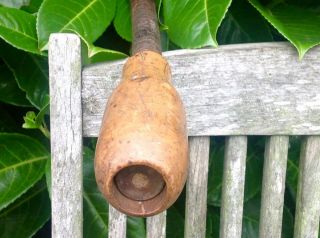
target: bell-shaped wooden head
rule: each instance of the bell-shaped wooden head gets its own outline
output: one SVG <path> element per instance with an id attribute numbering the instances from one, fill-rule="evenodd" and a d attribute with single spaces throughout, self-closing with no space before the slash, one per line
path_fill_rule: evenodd
<path id="1" fill-rule="evenodd" d="M 100 189 L 111 205 L 124 213 L 135 216 L 150 216 L 161 212 L 173 204 L 182 190 L 186 180 L 188 165 L 188 143 L 186 129 L 186 124 L 184 108 L 177 92 L 172 85 L 170 68 L 167 62 L 160 54 L 150 51 L 142 51 L 129 58 L 123 69 L 122 80 L 108 101 L 104 116 L 96 149 L 95 164 L 96 178 Z"/>

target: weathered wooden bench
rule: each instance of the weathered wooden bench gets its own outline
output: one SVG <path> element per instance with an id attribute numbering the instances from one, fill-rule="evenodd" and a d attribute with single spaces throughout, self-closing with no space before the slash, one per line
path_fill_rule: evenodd
<path id="1" fill-rule="evenodd" d="M 217 49 L 183 50 L 164 53 L 172 67 L 173 81 L 184 102 L 187 114 L 190 148 L 190 168 L 187 186 L 185 224 L 185 237 L 205 237 L 206 211 L 209 147 L 209 136 L 226 135 L 225 159 L 224 163 L 220 231 L 220 237 L 241 237 L 247 141 L 247 135 L 264 135 L 268 137 L 265 149 L 261 211 L 260 216 L 260 237 L 281 237 L 281 231 L 288 147 L 288 139 L 290 135 L 305 135 L 301 153 L 294 232 L 294 238 L 318 237 L 320 208 L 320 48 L 313 49 L 300 62 L 294 48 L 286 43 L 264 43 L 221 46 Z M 97 137 L 106 101 L 119 81 L 124 60 L 91 65 L 81 68 L 80 39 L 74 34 L 53 34 L 50 39 L 49 54 L 50 76 L 51 114 L 52 184 L 52 237 L 82 237 L 82 137 Z M 126 237 L 126 216 L 111 207 L 109 211 L 109 237 Z M 166 223 L 166 212 L 147 219 L 147 238 L 165 237 Z"/>

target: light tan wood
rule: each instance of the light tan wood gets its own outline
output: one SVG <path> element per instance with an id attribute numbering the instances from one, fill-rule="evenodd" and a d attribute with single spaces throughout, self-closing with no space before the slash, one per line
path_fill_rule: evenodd
<path id="1" fill-rule="evenodd" d="M 189 148 L 190 165 L 187 183 L 186 192 L 186 202 L 185 225 L 185 238 L 201 237 L 205 237 L 206 227 L 207 196 L 208 168 L 209 159 L 210 137 L 189 137 Z"/>
<path id="2" fill-rule="evenodd" d="M 287 160 L 289 139 L 289 136 L 270 136 L 267 140 L 265 151 L 264 163 L 263 178 L 262 196 L 260 216 L 259 238 L 267 238 L 271 237 L 274 238 L 281 237 L 282 220 L 285 185 Z"/>
<path id="3" fill-rule="evenodd" d="M 149 216 L 160 213 L 173 204 L 182 190 L 186 180 L 188 164 L 188 142 L 184 108 L 177 92 L 171 84 L 171 75 L 170 68 L 166 60 L 157 53 L 149 51 L 143 51 L 129 58 L 123 70 L 123 79 L 110 98 L 107 105 L 96 148 L 95 163 L 95 172 L 98 186 L 110 204 L 124 213 L 134 216 Z"/>

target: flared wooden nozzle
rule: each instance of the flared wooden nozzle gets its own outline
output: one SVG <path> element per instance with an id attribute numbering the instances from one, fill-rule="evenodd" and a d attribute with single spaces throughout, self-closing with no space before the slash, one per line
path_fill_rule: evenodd
<path id="1" fill-rule="evenodd" d="M 112 206 L 129 215 L 138 216 L 150 216 L 162 212 L 175 202 L 182 190 L 186 180 L 188 165 L 188 143 L 184 108 L 177 92 L 172 85 L 170 68 L 167 62 L 160 54 L 150 51 L 142 51 L 129 58 L 123 69 L 122 80 L 111 96 L 107 104 L 96 149 L 95 164 L 95 172 L 99 188 Z"/>

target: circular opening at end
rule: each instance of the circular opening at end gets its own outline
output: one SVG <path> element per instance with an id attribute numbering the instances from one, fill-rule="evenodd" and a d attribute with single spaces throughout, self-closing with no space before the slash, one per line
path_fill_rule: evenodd
<path id="1" fill-rule="evenodd" d="M 123 169 L 118 172 L 114 178 L 115 185 L 120 192 L 122 194 L 126 197 L 133 200 L 140 201 L 145 201 L 153 198 L 160 194 L 164 187 L 165 183 L 163 178 L 160 173 L 159 173 L 154 169 L 150 167 L 142 165 L 133 165 L 135 166 L 130 166 Z"/>

